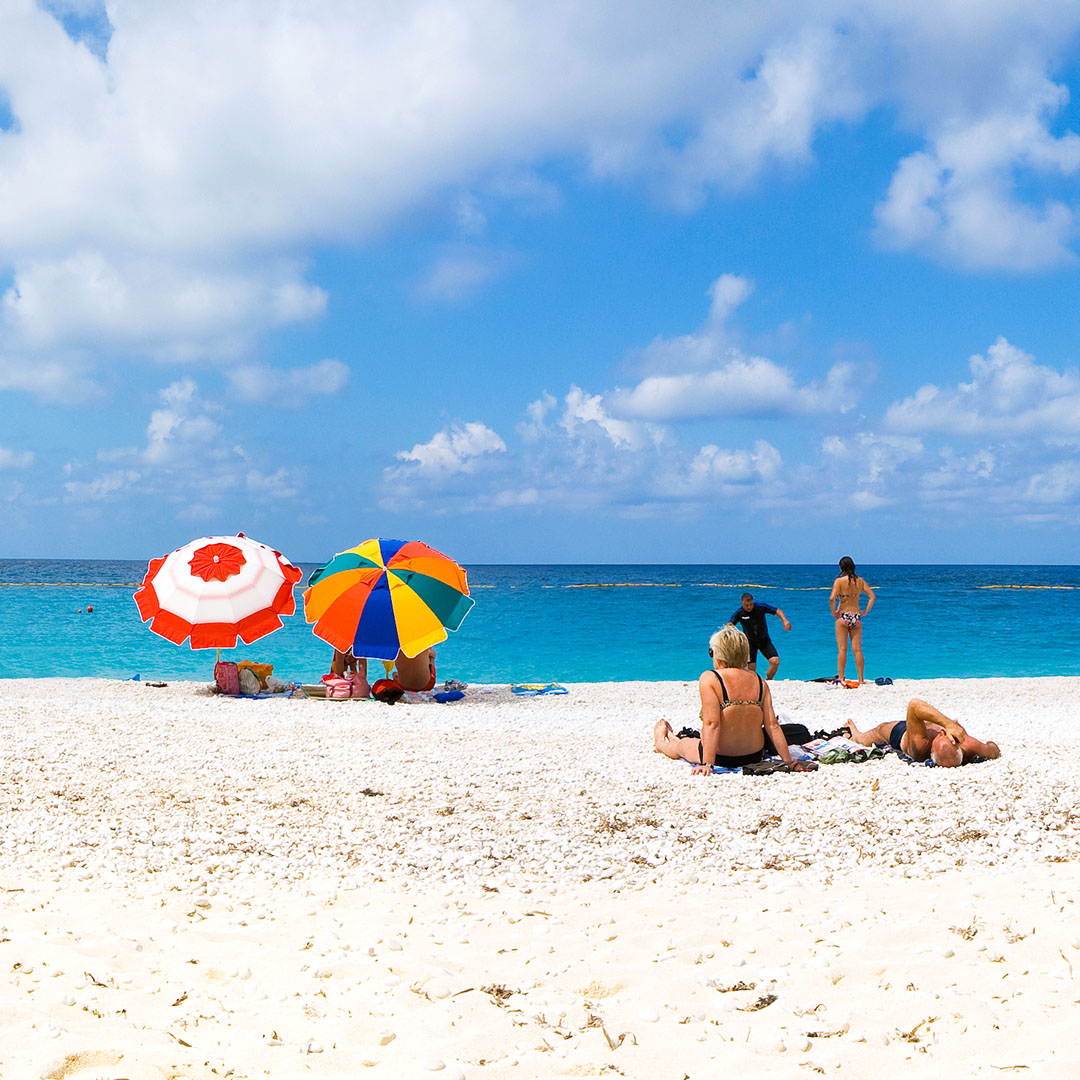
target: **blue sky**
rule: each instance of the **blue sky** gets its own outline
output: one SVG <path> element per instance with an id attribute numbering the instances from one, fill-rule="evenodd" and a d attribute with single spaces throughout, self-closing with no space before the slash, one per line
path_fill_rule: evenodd
<path id="1" fill-rule="evenodd" d="M 1077 248 L 1080 4 L 924 3 L 721 4 L 360 2 L 4 0 L 0 20 L 0 557 L 153 557 L 203 534 L 245 531 L 299 561 L 318 561 L 371 535 L 423 538 L 465 562 L 835 562 L 1073 562 L 1080 511 L 1080 379 Z"/>

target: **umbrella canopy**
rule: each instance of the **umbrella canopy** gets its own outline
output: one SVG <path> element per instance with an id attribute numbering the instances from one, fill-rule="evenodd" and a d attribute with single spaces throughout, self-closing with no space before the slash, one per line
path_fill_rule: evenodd
<path id="1" fill-rule="evenodd" d="M 351 650 L 355 656 L 394 660 L 399 651 L 411 657 L 447 638 L 447 630 L 456 630 L 475 602 L 469 597 L 465 570 L 448 557 L 419 541 L 371 539 L 337 555 L 325 566 L 311 575 L 304 597 L 305 619 L 314 624 L 312 632 L 342 652 Z"/>
<path id="2" fill-rule="evenodd" d="M 247 645 L 281 627 L 281 616 L 295 612 L 293 587 L 303 574 L 276 550 L 242 535 L 200 537 L 168 555 L 151 561 L 141 588 L 133 595 L 143 621 L 152 620 L 149 629 L 180 646 L 189 636 L 191 648 L 233 648 L 239 636 Z"/>

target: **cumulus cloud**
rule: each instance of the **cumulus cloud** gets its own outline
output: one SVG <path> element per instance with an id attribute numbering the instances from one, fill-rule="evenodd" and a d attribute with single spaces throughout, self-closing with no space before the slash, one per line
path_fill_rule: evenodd
<path id="1" fill-rule="evenodd" d="M 30 347 L 122 347 L 183 356 L 241 349 L 266 328 L 319 315 L 327 298 L 287 259 L 315 245 L 363 240 L 435 199 L 455 199 L 461 229 L 479 233 L 489 215 L 465 189 L 522 205 L 559 203 L 541 171 L 550 161 L 587 160 L 595 174 L 641 180 L 687 208 L 713 188 L 739 188 L 773 167 L 809 169 L 818 133 L 883 108 L 921 144 L 899 166 L 876 216 L 882 242 L 975 267 L 1037 268 L 1069 258 L 1073 207 L 1049 194 L 1054 178 L 1074 176 L 1080 161 L 1077 135 L 1059 130 L 1065 93 L 1052 78 L 1062 45 L 1080 26 L 1080 10 L 1064 0 L 1025 6 L 978 0 L 963 5 L 864 3 L 682 6 L 676 19 L 656 5 L 617 2 L 435 6 L 416 0 L 388 5 L 320 0 L 297 6 L 238 0 L 100 5 L 89 0 L 7 0 L 0 15 L 0 88 L 11 116 L 0 136 L 0 247 L 16 279 L 5 305 L 6 329 Z M 433 267 L 421 287 L 429 296 L 454 298 L 506 268 L 496 258 L 449 254 Z M 44 357 L 81 373 L 85 356 Z"/>
<path id="2" fill-rule="evenodd" d="M 768 415 L 805 414 L 827 409 L 845 412 L 854 407 L 855 367 L 844 361 L 830 368 L 823 382 L 799 383 L 791 371 L 766 358 L 747 355 L 730 341 L 730 317 L 752 292 L 752 281 L 734 274 L 723 274 L 709 288 L 711 303 L 705 324 L 695 333 L 654 341 L 635 357 L 635 367 L 652 372 L 632 388 L 618 388 L 610 397 L 610 410 L 617 416 L 666 421 L 718 415 Z"/>
<path id="3" fill-rule="evenodd" d="M 1035 363 L 1034 358 L 999 337 L 986 353 L 973 355 L 968 361 L 972 380 L 947 389 L 927 383 L 912 395 L 889 406 L 884 417 L 885 426 L 895 431 L 914 432 L 939 432 L 970 436 L 1038 434 L 1046 438 L 1076 438 L 1080 433 L 1080 373 L 1074 370 L 1061 371 Z"/>
<path id="4" fill-rule="evenodd" d="M 399 452 L 396 456 L 400 460 L 411 464 L 410 469 L 417 474 L 443 477 L 457 473 L 471 473 L 478 468 L 487 455 L 503 453 L 507 450 L 504 441 L 496 432 L 479 422 L 470 422 L 463 424 L 456 424 L 435 434 L 429 442 L 415 445 L 412 449 Z"/>
<path id="5" fill-rule="evenodd" d="M 705 323 L 698 331 L 669 338 L 659 337 L 644 348 L 631 354 L 628 365 L 636 372 L 648 375 L 668 374 L 702 369 L 723 361 L 731 345 L 729 323 L 731 316 L 753 291 L 753 284 L 749 279 L 725 272 L 709 286 L 710 307 Z"/>
<path id="6" fill-rule="evenodd" d="M 928 150 L 919 150 L 900 161 L 886 195 L 876 210 L 877 235 L 885 247 L 919 251 L 969 269 L 1031 271 L 1075 261 L 1070 246 L 1074 232 L 1074 215 L 1069 206 L 1049 197 L 1035 204 L 1020 199 L 1021 184 L 1037 177 L 1072 177 L 1080 168 L 1080 137 L 1074 131 L 1054 136 L 1049 126 L 1068 99 L 1067 89 L 1040 76 L 995 110 L 973 118 L 947 117 Z"/>
<path id="7" fill-rule="evenodd" d="M 456 511 L 546 511 L 556 506 L 568 513 L 590 513 L 615 508 L 620 515 L 631 518 L 647 514 L 671 514 L 681 501 L 697 501 L 724 491 L 774 495 L 784 488 L 779 451 L 761 439 L 748 450 L 707 445 L 694 452 L 685 451 L 661 425 L 612 418 L 605 409 L 603 396 L 572 386 L 560 400 L 547 392 L 526 407 L 524 420 L 515 428 L 519 443 L 509 446 L 482 424 L 450 427 L 429 441 L 396 456 L 407 464 L 386 469 L 387 480 L 393 480 L 394 496 L 382 501 L 390 509 L 405 490 L 414 503 L 442 513 L 449 504 Z M 471 467 L 494 450 L 499 454 L 498 468 Z"/>
<path id="8" fill-rule="evenodd" d="M 751 449 L 722 448 L 714 444 L 701 446 L 687 467 L 671 473 L 665 483 L 666 490 L 673 496 L 699 496 L 705 494 L 725 493 L 729 494 L 742 493 L 749 489 L 775 483 L 781 475 L 782 457 L 778 450 L 765 440 L 757 440 Z"/>
<path id="9" fill-rule="evenodd" d="M 657 427 L 611 416 L 605 406 L 602 394 L 590 395 L 577 386 L 572 386 L 564 399 L 565 408 L 559 423 L 568 435 L 573 436 L 582 431 L 589 433 L 599 432 L 615 446 L 630 449 L 638 449 L 663 440 L 663 430 Z"/>
<path id="10" fill-rule="evenodd" d="M 303 493 L 307 473 L 301 465 L 279 465 L 256 459 L 229 436 L 227 407 L 206 399 L 193 379 L 185 378 L 172 382 L 158 393 L 159 405 L 150 412 L 143 446 L 104 447 L 96 453 L 96 466 L 106 468 L 92 476 L 94 467 L 79 461 L 70 461 L 64 466 L 66 499 L 71 502 L 100 503 L 133 496 L 154 498 L 158 506 L 170 511 L 179 520 L 202 520 L 243 505 L 256 506 L 268 500 L 294 500 Z"/>
<path id="11" fill-rule="evenodd" d="M 848 363 L 839 363 L 830 369 L 824 382 L 799 385 L 788 370 L 764 358 L 739 356 L 731 359 L 719 368 L 700 373 L 648 377 L 631 390 L 617 392 L 613 398 L 613 408 L 622 415 L 668 420 L 718 415 L 774 415 L 815 412 L 829 407 L 845 413 L 852 407 L 849 391 L 854 368 Z"/>

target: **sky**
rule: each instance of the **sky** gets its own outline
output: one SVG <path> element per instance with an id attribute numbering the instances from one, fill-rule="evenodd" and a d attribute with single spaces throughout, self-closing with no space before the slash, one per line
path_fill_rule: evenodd
<path id="1" fill-rule="evenodd" d="M 0 0 L 0 558 L 153 558 L 203 535 L 245 532 L 300 562 L 320 562 L 370 536 L 422 539 L 465 563 L 543 562 L 828 563 L 1075 563 L 1080 507 L 1080 236 L 1080 1 L 939 0 L 722 3 L 294 0 Z"/>

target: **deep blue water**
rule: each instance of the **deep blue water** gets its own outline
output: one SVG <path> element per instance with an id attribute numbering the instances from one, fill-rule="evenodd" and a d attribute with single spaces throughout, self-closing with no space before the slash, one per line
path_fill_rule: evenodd
<path id="1" fill-rule="evenodd" d="M 782 609 L 794 625 L 789 634 L 771 617 L 772 637 L 782 656 L 778 678 L 808 679 L 835 673 L 835 637 L 826 599 L 836 571 L 834 566 L 556 565 L 479 565 L 467 568 L 475 605 L 460 629 L 439 647 L 439 676 L 476 682 L 555 681 L 693 680 L 707 664 L 707 636 L 738 607 L 740 594 L 748 587 L 759 600 Z M 1080 566 L 864 566 L 858 568 L 878 594 L 877 605 L 863 626 L 867 677 L 961 677 L 1080 674 Z M 147 569 L 142 561 L 0 560 L 0 677 L 67 675 L 211 680 L 215 653 L 171 645 L 142 624 L 131 596 Z M 283 678 L 311 682 L 328 669 L 330 649 L 304 623 L 299 587 L 296 612 L 278 632 L 251 645 L 223 652 L 223 658 L 269 661 Z M 850 655 L 846 674 L 855 676 Z"/>

